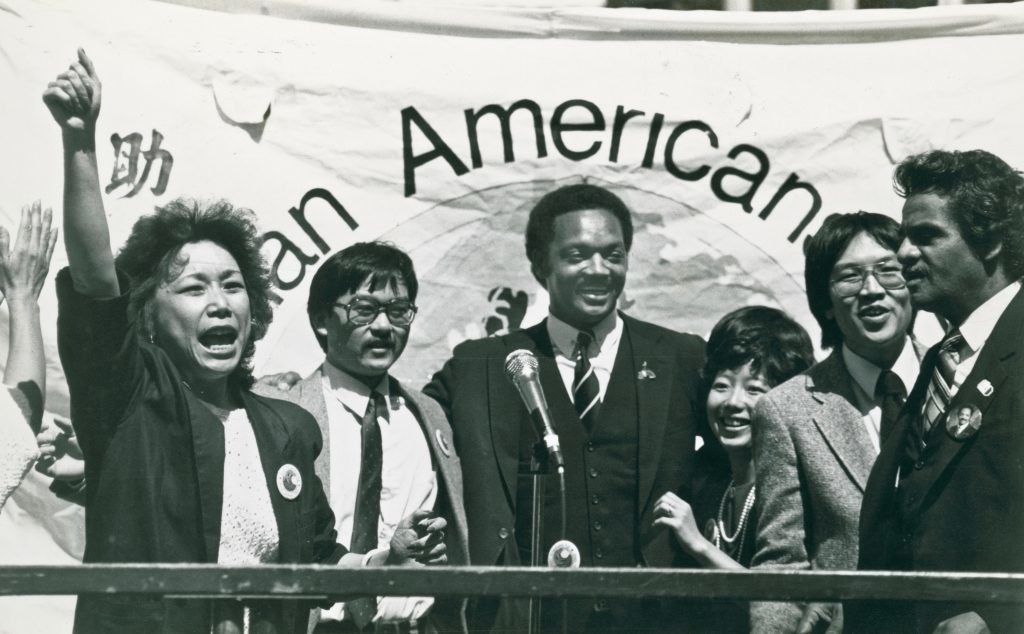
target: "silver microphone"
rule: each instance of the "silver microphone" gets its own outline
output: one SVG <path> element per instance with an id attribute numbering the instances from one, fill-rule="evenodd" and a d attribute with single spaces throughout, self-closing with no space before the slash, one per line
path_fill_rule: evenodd
<path id="1" fill-rule="evenodd" d="M 550 458 L 559 473 L 564 473 L 564 461 L 560 448 L 559 439 L 553 428 L 552 419 L 540 382 L 537 358 L 530 350 L 519 349 L 510 353 L 505 359 L 505 371 L 509 379 L 516 387 L 540 434 L 547 449 Z"/>

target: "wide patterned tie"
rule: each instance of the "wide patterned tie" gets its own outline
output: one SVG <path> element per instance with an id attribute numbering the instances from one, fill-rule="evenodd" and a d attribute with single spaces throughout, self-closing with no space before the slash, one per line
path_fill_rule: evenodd
<path id="1" fill-rule="evenodd" d="M 588 354 L 589 346 L 594 340 L 593 334 L 588 331 L 579 331 L 574 354 L 576 360 L 574 373 L 573 390 L 573 403 L 576 411 L 587 430 L 592 430 L 600 409 L 600 385 L 589 358 Z"/>
<path id="2" fill-rule="evenodd" d="M 907 389 L 903 382 L 897 374 L 890 370 L 883 370 L 880 375 L 876 384 L 875 395 L 875 400 L 880 406 L 881 410 L 880 433 L 880 444 L 884 443 L 887 437 L 891 434 L 907 396 Z"/>
<path id="3" fill-rule="evenodd" d="M 930 380 L 922 414 L 922 438 L 926 438 L 930 431 L 946 411 L 950 400 L 956 368 L 959 363 L 964 343 L 964 339 L 958 330 L 952 330 L 941 343 L 937 354 L 935 367 Z"/>
<path id="4" fill-rule="evenodd" d="M 374 391 L 370 396 L 366 411 L 361 420 L 361 462 L 353 521 L 352 537 L 349 550 L 354 553 L 365 554 L 378 546 L 378 524 L 380 512 L 380 499 L 382 488 L 383 455 L 381 434 L 377 417 L 388 418 L 388 410 L 382 394 Z M 376 597 L 366 597 L 348 601 L 345 606 L 358 628 L 365 628 L 371 621 L 376 612 Z"/>

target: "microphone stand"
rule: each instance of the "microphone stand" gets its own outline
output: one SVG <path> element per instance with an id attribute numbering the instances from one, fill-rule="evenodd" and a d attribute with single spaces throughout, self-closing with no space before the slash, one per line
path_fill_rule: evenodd
<path id="1" fill-rule="evenodd" d="M 544 477 L 551 474 L 549 455 L 544 440 L 534 442 L 530 468 L 532 503 L 531 526 L 531 567 L 550 566 L 549 558 L 544 552 L 543 532 L 544 520 L 543 514 L 546 483 Z M 559 486 L 560 512 L 560 540 L 565 540 L 567 531 L 566 490 L 564 468 L 557 471 Z M 539 634 L 541 630 L 541 598 L 532 595 L 529 600 L 528 614 L 529 618 L 528 634 Z M 562 632 L 567 632 L 567 618 L 566 599 L 561 599 Z"/>

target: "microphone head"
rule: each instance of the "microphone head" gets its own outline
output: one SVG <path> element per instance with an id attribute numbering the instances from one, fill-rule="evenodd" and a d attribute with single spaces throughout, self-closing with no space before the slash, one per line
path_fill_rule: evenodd
<path id="1" fill-rule="evenodd" d="M 505 372 L 510 381 L 517 383 L 520 378 L 527 376 L 536 374 L 538 369 L 538 361 L 535 355 L 530 350 L 522 349 L 517 349 L 507 355 L 505 362 Z"/>

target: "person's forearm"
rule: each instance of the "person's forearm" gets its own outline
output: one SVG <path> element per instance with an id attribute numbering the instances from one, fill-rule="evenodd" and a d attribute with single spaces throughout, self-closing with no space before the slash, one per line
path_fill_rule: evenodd
<path id="1" fill-rule="evenodd" d="M 65 131 L 63 135 L 64 151 L 64 241 L 75 289 L 82 294 L 95 298 L 112 298 L 120 294 L 114 263 L 98 174 L 94 131 L 72 133 Z"/>
<path id="2" fill-rule="evenodd" d="M 45 360 L 39 314 L 38 303 L 34 297 L 22 297 L 12 296 L 7 298 L 10 318 L 10 336 L 7 362 L 4 373 L 3 381 L 5 385 L 20 388 L 28 398 L 33 411 L 30 422 L 34 432 L 38 432 L 41 418 L 43 400 L 45 393 Z"/>
<path id="3" fill-rule="evenodd" d="M 723 570 L 744 570 L 745 568 L 722 551 L 716 547 L 710 541 L 703 539 L 702 543 L 686 548 L 695 559 L 705 568 Z"/>

